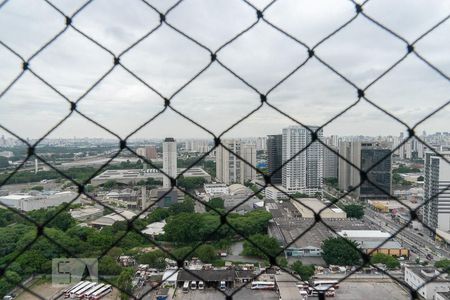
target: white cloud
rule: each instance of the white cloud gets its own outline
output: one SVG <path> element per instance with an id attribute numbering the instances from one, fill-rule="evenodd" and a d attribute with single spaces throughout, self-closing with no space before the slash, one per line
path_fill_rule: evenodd
<path id="1" fill-rule="evenodd" d="M 209 52 L 164 24 L 121 58 L 121 62 L 164 96 L 168 98 L 211 61 Z M 360 15 L 354 22 L 315 49 L 317 55 L 359 86 L 363 88 L 406 53 L 406 44 L 381 29 Z M 264 94 L 307 58 L 306 49 L 262 22 L 218 53 L 218 58 L 231 69 Z M 269 94 L 268 101 L 301 122 L 313 125 L 323 124 L 357 99 L 356 90 L 314 58 Z M 172 99 L 173 107 L 218 134 L 260 104 L 259 95 L 216 63 Z M 412 54 L 386 76 L 367 90 L 367 97 L 390 112 L 412 125 L 449 99 L 450 83 Z M 70 28 L 30 62 L 31 68 L 71 100 L 76 100 L 113 65 L 113 56 Z M 163 100 L 119 66 L 80 102 L 79 110 L 124 137 L 163 108 Z M 73 24 L 117 55 L 159 24 L 159 15 L 141 1 L 95 0 L 73 19 Z M 213 51 L 256 20 L 256 11 L 240 0 L 215 1 L 201 0 L 185 0 L 167 15 L 167 21 Z M 30 74 L 26 74 L 0 100 L 0 124 L 25 137 L 39 137 L 69 112 L 69 104 Z M 312 46 L 356 14 L 351 1 L 309 1 L 279 0 L 264 12 L 265 18 L 298 39 Z M 0 11 L 0 40 L 14 49 L 26 59 L 64 27 L 65 18 L 44 2 L 17 0 L 7 3 Z M 367 2 L 363 11 L 411 42 L 450 13 L 450 3 L 433 0 L 395 1 L 380 0 Z M 364 101 L 325 128 L 325 134 L 397 134 L 404 127 Z M 169 110 L 137 133 L 135 137 L 180 137 L 209 136 L 204 131 Z M 448 21 L 415 45 L 416 50 L 446 74 L 450 75 L 450 38 Z M 226 135 L 255 136 L 275 133 L 293 122 L 270 108 L 265 107 Z M 93 135 L 110 137 L 108 133 L 75 115 L 51 135 L 65 137 Z M 0 91 L 20 73 L 22 62 L 0 45 Z M 447 108 L 420 126 L 421 131 L 448 131 L 449 108 Z M 54 4 L 70 16 L 84 1 L 54 0 Z M 175 1 L 155 1 L 148 2 L 164 13 Z M 260 10 L 271 1 L 252 1 Z"/>

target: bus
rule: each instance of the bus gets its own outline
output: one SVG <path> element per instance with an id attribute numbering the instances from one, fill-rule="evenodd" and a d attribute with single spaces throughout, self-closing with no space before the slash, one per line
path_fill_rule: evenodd
<path id="1" fill-rule="evenodd" d="M 96 285 L 98 284 L 95 282 L 90 282 L 90 283 L 81 289 L 79 290 L 75 293 L 74 292 L 75 296 L 75 297 L 80 298 L 84 295 L 85 291 L 86 292 Z"/>
<path id="2" fill-rule="evenodd" d="M 78 285 L 74 288 L 71 289 L 68 293 L 66 297 L 66 298 L 71 297 L 69 298 L 74 298 L 77 292 L 82 289 L 86 286 L 90 284 L 90 282 L 88 281 L 83 281 L 82 284 Z"/>
<path id="3" fill-rule="evenodd" d="M 338 281 L 339 280 L 315 280 L 312 286 L 314 287 L 327 286 L 333 286 L 335 290 L 339 288 Z"/>
<path id="4" fill-rule="evenodd" d="M 258 281 L 253 281 L 251 287 L 251 289 L 266 289 L 271 290 L 275 289 L 275 284 L 274 282 Z"/>
<path id="5" fill-rule="evenodd" d="M 185 281 L 183 285 L 182 291 L 184 292 L 182 293 L 188 293 L 189 287 L 189 281 Z"/>
<path id="6" fill-rule="evenodd" d="M 106 285 L 101 288 L 93 293 L 89 298 L 89 300 L 96 300 L 100 299 L 104 296 L 112 292 L 112 288 L 111 285 Z"/>
<path id="7" fill-rule="evenodd" d="M 87 299 L 95 292 L 100 289 L 106 284 L 103 283 L 99 283 L 101 284 L 98 284 L 92 287 L 92 288 L 85 292 L 83 296 L 82 297 L 82 298 L 86 298 Z"/>
<path id="8" fill-rule="evenodd" d="M 76 284 L 68 288 L 64 291 L 64 295 L 66 299 L 67 298 L 70 296 L 70 291 L 77 288 L 81 285 L 85 283 L 85 281 L 81 281 Z"/>

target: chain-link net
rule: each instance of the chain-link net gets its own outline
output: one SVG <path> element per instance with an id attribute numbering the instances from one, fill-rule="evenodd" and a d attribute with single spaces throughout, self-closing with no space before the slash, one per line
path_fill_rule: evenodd
<path id="1" fill-rule="evenodd" d="M 187 268 L 184 263 L 203 243 L 197 243 L 191 250 L 180 257 L 168 250 L 161 242 L 146 235 L 135 224 L 141 215 L 154 209 L 158 203 L 175 188 L 218 215 L 220 221 L 216 229 L 204 235 L 204 242 L 208 241 L 224 229 L 233 232 L 267 256 L 270 266 L 259 274 L 255 278 L 273 267 L 277 267 L 289 273 L 300 281 L 300 277 L 278 263 L 277 257 L 319 225 L 338 235 L 337 231 L 332 222 L 322 218 L 321 213 L 332 206 L 343 201 L 365 182 L 369 182 L 409 211 L 410 219 L 396 230 L 394 234 L 376 247 L 381 247 L 391 239 L 399 235 L 414 221 L 420 221 L 417 214 L 421 208 L 438 195 L 448 190 L 449 186 L 442 189 L 414 209 L 403 204 L 400 200 L 371 179 L 370 172 L 411 139 L 415 139 L 449 164 L 449 160 L 415 134 L 417 127 L 444 109 L 450 101 L 448 101 L 411 126 L 367 97 L 366 91 L 398 66 L 409 56 L 414 56 L 425 64 L 446 81 L 450 81 L 449 76 L 415 49 L 417 43 L 449 20 L 449 14 L 413 40 L 408 40 L 372 17 L 365 9 L 368 1 L 361 3 L 350 1 L 354 7 L 354 15 L 316 43 L 309 45 L 272 22 L 265 14 L 278 0 L 273 0 L 261 10 L 248 1 L 241 1 L 254 10 L 254 22 L 215 49 L 208 47 L 171 23 L 171 16 L 184 1 L 180 0 L 165 11 L 161 11 L 145 0 L 141 1 L 149 12 L 159 17 L 160 22 L 120 53 L 114 52 L 96 39 L 77 27 L 77 19 L 95 1 L 89 0 L 81 6 L 71 15 L 66 15 L 52 0 L 44 0 L 41 4 L 48 6 L 60 15 L 65 21 L 61 26 L 59 32 L 28 57 L 21 56 L 20 51 L 0 40 L 0 45 L 20 60 L 23 68 L 0 93 L 0 100 L 14 88 L 25 74 L 29 74 L 56 93 L 65 101 L 68 108 L 66 115 L 49 130 L 36 141 L 32 143 L 12 130 L 0 119 L 0 128 L 26 145 L 28 152 L 25 159 L 0 183 L 0 187 L 6 185 L 31 159 L 36 158 L 78 188 L 78 196 L 62 207 L 48 219 L 40 222 L 19 211 L 9 207 L 7 209 L 34 225 L 36 229 L 36 235 L 3 263 L 0 269 L 0 277 L 22 288 L 37 298 L 45 299 L 25 285 L 8 276 L 8 271 L 25 252 L 42 239 L 46 239 L 61 250 L 67 257 L 77 257 L 72 248 L 63 241 L 48 233 L 47 227 L 62 212 L 67 210 L 73 202 L 83 195 L 97 204 L 112 210 L 126 220 L 127 218 L 86 191 L 87 184 L 106 169 L 115 158 L 127 151 L 165 175 L 170 177 L 162 168 L 138 153 L 129 146 L 129 139 L 140 130 L 168 111 L 170 111 L 210 135 L 214 142 L 213 148 L 206 152 L 175 178 L 171 178 L 171 188 L 154 203 L 129 220 L 124 234 L 118 236 L 99 253 L 94 256 L 100 260 L 130 233 L 137 235 L 175 261 L 178 267 L 173 273 L 183 270 L 199 280 L 208 281 L 198 273 Z M 314 143 L 319 144 L 333 153 L 360 173 L 360 183 L 333 200 L 318 212 L 303 203 L 314 216 L 313 221 L 306 225 L 302 233 L 294 237 L 275 254 L 270 253 L 230 221 L 231 212 L 268 187 L 275 189 L 287 198 L 300 204 L 303 202 L 271 183 L 272 175 L 304 152 Z M 360 102 L 364 102 L 403 126 L 409 135 L 397 147 L 371 167 L 363 170 L 327 144 L 317 134 L 325 127 L 344 115 Z M 217 135 L 172 105 L 171 100 L 213 65 L 221 68 L 241 82 L 260 99 L 260 104 L 221 133 Z M 308 130 L 311 136 L 310 141 L 303 149 L 287 160 L 271 174 L 266 174 L 247 161 L 236 151 L 223 142 L 224 135 L 263 108 L 268 107 Z M 354 101 L 344 109 L 316 129 L 312 129 L 271 102 L 271 93 L 311 61 L 321 64 L 328 70 L 344 80 L 354 91 Z M 356 20 L 362 18 L 373 24 L 378 30 L 386 32 L 404 45 L 404 53 L 401 57 L 365 86 L 360 86 L 320 56 L 316 50 L 319 46 L 326 47 L 327 41 Z M 162 93 L 144 78 L 131 70 L 121 59 L 123 55 L 133 51 L 135 47 L 150 37 L 163 27 L 189 40 L 209 54 L 209 62 L 171 94 Z M 265 92 L 258 89 L 246 79 L 230 68 L 221 58 L 221 52 L 260 23 L 264 23 L 303 48 L 306 54 L 304 61 L 298 62 L 292 61 L 293 69 Z M 123 138 L 113 131 L 82 112 L 78 106 L 90 93 L 116 69 L 121 69 L 138 81 L 151 91 L 160 97 L 160 111 Z M 33 61 L 51 45 L 67 33 L 70 28 L 101 50 L 111 59 L 111 65 L 82 95 L 72 100 L 33 69 Z M 217 209 L 190 191 L 178 185 L 178 179 L 219 147 L 222 147 L 255 171 L 264 179 L 264 185 L 236 206 L 225 212 Z M 81 181 L 75 179 L 44 156 L 38 153 L 37 148 L 49 135 L 75 115 L 102 129 L 117 138 L 119 148 L 106 162 L 87 178 Z M 367 266 L 371 266 L 387 276 L 410 292 L 411 298 L 419 298 L 418 289 L 413 289 L 402 280 L 376 265 L 371 263 L 370 255 L 378 249 L 365 253 L 358 248 L 362 263 L 337 281 L 342 282 Z M 133 294 L 117 285 L 116 281 L 105 277 L 101 279 L 132 298 L 142 299 L 165 283 L 159 283 L 140 295 Z M 229 300 L 250 283 L 248 282 L 229 292 L 218 290 Z M 10 0 L 0 3 L 0 11 L 9 5 Z M 423 223 L 426 228 L 436 234 L 434 229 Z M 319 295 L 322 300 L 325 296 L 323 290 Z M 434 275 L 428 282 L 436 279 L 438 275 Z M 352 242 L 348 244 L 356 248 Z"/>

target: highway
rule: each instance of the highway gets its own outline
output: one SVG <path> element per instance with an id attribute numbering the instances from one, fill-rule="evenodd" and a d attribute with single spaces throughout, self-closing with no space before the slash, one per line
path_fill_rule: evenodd
<path id="1" fill-rule="evenodd" d="M 438 260 L 450 257 L 450 251 L 443 249 L 436 245 L 435 241 L 426 235 L 423 230 L 417 231 L 407 227 L 396 235 L 395 239 L 399 241 L 413 253 L 418 256 L 423 260 L 427 254 L 433 254 L 433 260 Z M 379 229 L 393 234 L 405 225 L 403 225 L 395 221 L 387 215 L 371 209 L 366 208 L 365 211 L 364 219 L 373 226 Z M 348 195 L 338 202 L 344 204 L 356 203 L 356 201 Z M 324 188 L 324 193 L 332 197 L 336 198 L 335 194 L 336 190 Z M 423 234 L 419 236 L 419 232 Z"/>
<path id="2" fill-rule="evenodd" d="M 400 232 L 396 235 L 397 239 L 402 242 L 415 253 L 419 255 L 424 257 L 428 254 L 432 254 L 434 259 L 438 260 L 444 258 L 450 257 L 450 252 L 444 249 L 439 248 L 431 238 L 424 236 L 418 235 L 419 231 L 415 231 L 408 227 L 406 227 Z M 370 209 L 365 209 L 365 219 L 375 224 L 383 230 L 392 234 L 399 230 L 403 225 L 398 223 L 381 213 L 374 211 Z"/>

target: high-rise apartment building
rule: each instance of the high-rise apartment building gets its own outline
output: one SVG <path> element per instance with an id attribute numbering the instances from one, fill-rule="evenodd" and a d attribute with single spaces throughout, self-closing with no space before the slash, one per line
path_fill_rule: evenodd
<path id="1" fill-rule="evenodd" d="M 238 155 L 248 163 L 247 164 L 233 154 L 228 151 L 222 146 L 218 146 L 216 153 L 216 177 L 218 181 L 228 184 L 237 183 L 243 184 L 247 181 L 256 179 L 256 171 L 251 166 L 256 167 L 256 146 L 253 144 L 244 144 L 240 141 L 235 139 L 221 141 L 230 150 Z"/>
<path id="2" fill-rule="evenodd" d="M 177 175 L 177 144 L 174 138 L 166 138 L 163 142 L 163 170 L 166 174 L 172 178 L 175 178 Z M 170 177 L 164 176 L 163 181 L 163 187 L 168 188 L 166 187 L 171 187 Z"/>
<path id="3" fill-rule="evenodd" d="M 350 189 L 356 186 L 360 183 L 360 174 L 359 170 L 361 161 L 361 142 L 346 142 L 342 141 L 339 146 L 339 154 L 340 156 L 338 160 L 338 181 L 339 189 L 345 191 Z M 347 162 L 351 162 L 354 166 L 353 166 Z"/>
<path id="4" fill-rule="evenodd" d="M 148 160 L 157 159 L 157 153 L 156 146 L 154 145 L 148 145 L 148 146 L 137 148 L 136 153 L 141 156 L 146 158 Z"/>
<path id="5" fill-rule="evenodd" d="M 323 173 L 324 171 L 323 177 L 326 178 L 338 178 L 338 156 L 336 153 L 325 147 L 324 148 L 324 162 Z M 327 145 L 337 153 L 339 149 L 335 146 L 331 145 Z"/>
<path id="6" fill-rule="evenodd" d="M 260 137 L 256 138 L 256 150 L 259 151 L 266 151 L 267 149 L 267 138 L 265 137 Z"/>
<path id="7" fill-rule="evenodd" d="M 291 126 L 282 130 L 282 163 L 289 161 L 282 169 L 282 186 L 289 192 L 299 192 L 311 195 L 322 191 L 323 181 L 323 147 L 319 142 L 315 142 L 309 145 L 312 140 L 311 133 L 309 130 L 301 126 Z M 317 132 L 319 138 L 323 138 L 323 131 L 321 130 Z M 307 126 L 314 131 L 318 130 L 318 126 Z"/>
<path id="8" fill-rule="evenodd" d="M 423 222 L 430 227 L 434 229 L 439 229 L 443 231 L 450 231 L 450 191 L 448 187 L 450 184 L 450 165 L 442 158 L 433 152 L 427 152 L 425 155 L 424 200 L 426 204 L 422 207 L 423 218 Z M 448 151 L 439 153 L 448 160 L 450 160 L 450 151 Z"/>
<path id="9" fill-rule="evenodd" d="M 209 140 L 201 139 L 189 139 L 191 140 L 186 140 L 184 143 L 185 147 L 184 147 L 186 152 L 207 153 L 212 147 Z"/>
<path id="10" fill-rule="evenodd" d="M 354 141 L 356 142 L 341 142 L 339 149 L 340 158 L 339 159 L 339 171 L 338 181 L 340 190 L 349 190 L 359 185 L 361 182 L 360 170 L 367 172 L 368 178 L 371 182 L 365 180 L 360 187 L 354 190 L 354 194 L 362 200 L 379 199 L 388 199 L 389 197 L 386 193 L 391 193 L 391 150 L 382 147 L 377 143 Z"/>
<path id="11" fill-rule="evenodd" d="M 282 171 L 280 168 L 282 164 L 282 135 L 280 134 L 278 135 L 269 135 L 267 138 L 267 150 L 268 168 L 269 174 L 272 174 L 271 181 L 274 184 L 282 184 Z M 278 171 L 275 170 L 279 169 Z"/>

